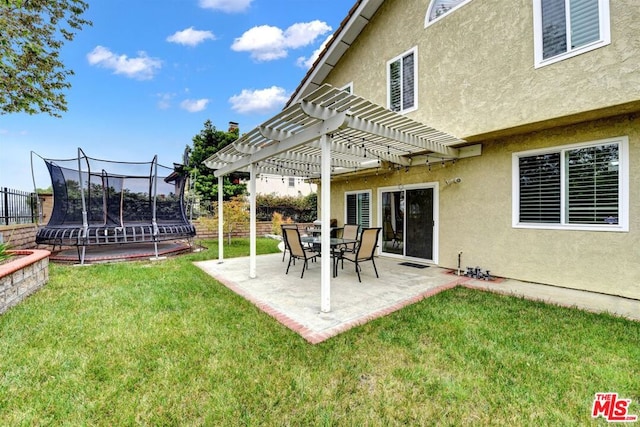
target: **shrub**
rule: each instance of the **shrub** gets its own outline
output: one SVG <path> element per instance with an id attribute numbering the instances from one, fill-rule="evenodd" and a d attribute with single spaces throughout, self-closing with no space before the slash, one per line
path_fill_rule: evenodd
<path id="1" fill-rule="evenodd" d="M 285 218 L 284 219 L 282 214 L 278 212 L 274 212 L 273 211 L 271 223 L 272 221 L 272 234 L 279 235 L 281 235 L 281 230 L 282 232 L 281 225 L 284 224 L 289 224 L 293 223 L 293 220 L 289 217 Z"/>
<path id="2" fill-rule="evenodd" d="M 311 222 L 317 218 L 317 193 L 312 193 L 303 197 L 283 196 L 279 196 L 272 194 L 267 195 L 261 194 L 257 195 L 256 199 L 257 209 L 257 219 L 261 221 L 268 221 L 273 219 L 273 214 L 277 212 L 284 217 L 288 217 L 294 222 Z"/>

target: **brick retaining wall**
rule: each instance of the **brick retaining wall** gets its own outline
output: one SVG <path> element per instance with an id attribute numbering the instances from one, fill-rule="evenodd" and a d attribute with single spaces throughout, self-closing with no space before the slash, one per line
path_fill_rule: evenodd
<path id="1" fill-rule="evenodd" d="M 13 251 L 15 255 L 20 257 L 10 262 L 0 265 L 0 314 L 19 303 L 27 297 L 41 288 L 48 280 L 48 268 L 50 252 L 45 250 L 22 250 L 18 251 Z"/>
<path id="2" fill-rule="evenodd" d="M 217 222 L 210 221 L 206 224 L 198 220 L 192 221 L 196 228 L 196 238 L 201 239 L 217 239 L 218 235 Z M 272 223 L 268 221 L 256 223 L 256 235 L 260 237 L 266 234 L 273 234 L 272 227 Z M 232 232 L 232 237 L 242 237 L 249 238 L 249 224 L 245 224 L 247 225 L 241 229 Z M 311 223 L 298 223 L 299 230 L 301 230 L 312 225 Z M 225 239 L 227 236 L 225 232 Z"/>
<path id="3" fill-rule="evenodd" d="M 0 226 L 0 235 L 2 235 L 2 241 L 8 244 L 9 249 L 31 249 L 36 248 L 35 238 L 37 229 L 35 224 L 23 224 L 19 225 Z"/>

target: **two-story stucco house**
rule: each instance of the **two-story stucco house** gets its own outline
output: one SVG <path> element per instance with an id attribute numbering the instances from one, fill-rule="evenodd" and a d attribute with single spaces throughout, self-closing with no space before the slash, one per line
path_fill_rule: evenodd
<path id="1" fill-rule="evenodd" d="M 640 18 L 640 5 L 633 0 L 358 0 L 314 66 L 308 72 L 282 113 L 230 147 L 227 156 L 208 160 L 222 172 L 244 168 L 258 174 L 276 165 L 292 173 L 319 178 L 321 206 L 330 205 L 327 215 L 341 222 L 383 227 L 379 255 L 426 262 L 449 268 L 480 266 L 494 275 L 640 299 Z M 357 156 L 356 167 L 347 163 Z"/>

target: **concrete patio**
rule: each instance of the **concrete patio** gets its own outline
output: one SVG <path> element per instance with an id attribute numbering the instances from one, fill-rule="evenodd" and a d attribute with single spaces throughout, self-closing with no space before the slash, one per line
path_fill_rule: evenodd
<path id="1" fill-rule="evenodd" d="M 301 280 L 302 263 L 298 262 L 285 274 L 287 263 L 282 261 L 282 253 L 257 256 L 256 278 L 249 279 L 249 257 L 227 259 L 220 263 L 215 260 L 194 263 L 227 287 L 245 298 L 311 343 L 318 343 L 356 326 L 391 313 L 425 298 L 458 285 L 518 296 L 598 312 L 604 311 L 640 321 L 640 301 L 507 279 L 484 281 L 457 275 L 449 270 L 433 266 L 421 268 L 401 264 L 403 260 L 377 256 L 376 261 L 380 278 L 376 278 L 371 262 L 363 263 L 361 273 L 363 283 L 359 282 L 352 263 L 345 263 L 344 268 L 331 282 L 331 312 L 323 313 L 320 309 L 320 263 L 310 263 Z"/>

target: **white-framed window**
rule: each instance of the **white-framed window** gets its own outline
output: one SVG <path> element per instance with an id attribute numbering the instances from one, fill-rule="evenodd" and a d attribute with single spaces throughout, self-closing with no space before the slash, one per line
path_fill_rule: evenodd
<path id="1" fill-rule="evenodd" d="M 351 82 L 342 87 L 340 89 L 350 94 L 353 94 L 353 82 Z"/>
<path id="2" fill-rule="evenodd" d="M 534 32 L 535 66 L 537 68 L 610 44 L 611 39 L 610 32 L 609 0 L 533 0 L 534 10 Z"/>
<path id="3" fill-rule="evenodd" d="M 290 188 L 294 188 L 296 183 L 296 178 L 294 177 L 289 177 L 288 180 L 288 187 Z"/>
<path id="4" fill-rule="evenodd" d="M 425 27 L 439 20 L 454 10 L 470 2 L 472 0 L 432 0 L 427 10 L 425 22 Z"/>
<path id="5" fill-rule="evenodd" d="M 345 224 L 359 224 L 362 228 L 370 227 L 371 221 L 371 211 L 370 207 L 371 203 L 371 190 L 364 191 L 346 192 L 345 195 Z"/>
<path id="6" fill-rule="evenodd" d="M 394 58 L 387 62 L 387 77 L 388 81 L 387 104 L 390 110 L 398 112 L 408 112 L 417 109 L 417 46 L 410 50 Z"/>
<path id="7" fill-rule="evenodd" d="M 628 136 L 544 149 L 513 153 L 513 226 L 517 228 L 535 228 L 603 231 L 628 231 L 629 170 L 628 165 Z"/>

